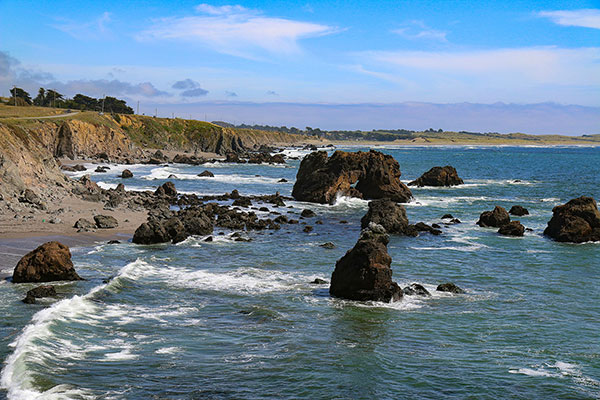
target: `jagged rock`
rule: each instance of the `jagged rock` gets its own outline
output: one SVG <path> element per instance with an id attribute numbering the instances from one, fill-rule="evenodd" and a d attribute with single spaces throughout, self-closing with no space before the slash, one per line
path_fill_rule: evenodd
<path id="1" fill-rule="evenodd" d="M 80 164 L 76 164 L 78 165 L 73 166 L 73 169 L 76 171 L 83 172 L 81 171 L 86 171 L 87 169 L 84 165 Z"/>
<path id="2" fill-rule="evenodd" d="M 92 229 L 96 227 L 95 223 L 92 222 L 84 218 L 79 218 L 75 223 L 73 227 L 79 229 L 83 230 L 87 230 Z"/>
<path id="3" fill-rule="evenodd" d="M 170 197 L 174 197 L 177 195 L 177 191 L 174 184 L 172 182 L 168 181 L 169 182 L 166 182 L 162 185 L 155 191 L 155 195 L 159 197 L 163 197 L 165 196 Z"/>
<path id="4" fill-rule="evenodd" d="M 110 169 L 109 167 L 103 166 L 98 166 L 95 170 L 96 173 L 106 173 L 108 169 Z"/>
<path id="5" fill-rule="evenodd" d="M 201 173 L 197 175 L 200 177 L 212 177 L 216 176 L 210 171 L 206 170 Z"/>
<path id="6" fill-rule="evenodd" d="M 384 228 L 376 224 L 371 224 L 368 228 L 363 230 L 360 238 L 352 249 L 347 252 L 337 263 L 331 279 L 330 294 L 333 296 L 353 300 L 368 301 L 366 300 L 390 302 L 400 300 L 403 294 L 402 289 L 392 280 L 391 259 L 387 251 L 387 244 L 389 240 Z"/>
<path id="7" fill-rule="evenodd" d="M 407 217 L 405 208 L 395 202 L 388 199 L 379 199 L 369 202 L 369 208 L 366 214 L 361 218 L 361 228 L 363 229 L 368 227 L 370 223 L 375 223 L 380 225 L 390 234 L 396 234 L 416 237 L 419 233 L 410 225 Z"/>
<path id="8" fill-rule="evenodd" d="M 134 177 L 133 176 L 133 174 L 130 170 L 126 169 L 122 171 L 121 178 L 125 179 Z"/>
<path id="9" fill-rule="evenodd" d="M 413 226 L 417 231 L 422 232 L 428 232 L 434 235 L 439 235 L 443 232 L 441 230 L 433 228 L 433 227 L 426 224 L 422 222 L 418 222 Z"/>
<path id="10" fill-rule="evenodd" d="M 169 214 L 161 219 L 153 219 L 140 225 L 135 232 L 132 241 L 137 244 L 148 244 L 163 243 L 171 241 L 175 243 L 181 242 L 191 235 L 208 235 L 212 233 L 214 228 L 213 219 L 201 208 L 190 207 L 178 211 L 176 215 Z"/>
<path id="11" fill-rule="evenodd" d="M 32 190 L 28 188 L 24 190 L 19 198 L 19 202 L 34 205 L 38 205 L 42 203 L 42 202 L 39 196 Z"/>
<path id="12" fill-rule="evenodd" d="M 171 239 L 165 228 L 161 222 L 157 221 L 150 221 L 141 224 L 136 230 L 133 237 L 132 242 L 138 244 L 153 244 L 160 243 L 169 242 Z"/>
<path id="13" fill-rule="evenodd" d="M 27 304 L 36 304 L 36 298 L 53 297 L 57 295 L 54 285 L 44 285 L 35 288 L 28 291 L 25 298 L 21 301 Z"/>
<path id="14" fill-rule="evenodd" d="M 311 218 L 316 216 L 316 213 L 313 211 L 309 209 L 305 209 L 301 212 L 301 216 L 305 218 Z"/>
<path id="15" fill-rule="evenodd" d="M 451 214 L 445 214 L 440 218 L 443 219 L 454 219 L 453 215 Z"/>
<path id="16" fill-rule="evenodd" d="M 430 292 L 424 287 L 418 283 L 414 283 L 404 288 L 403 289 L 403 294 L 406 295 L 429 296 L 431 296 Z"/>
<path id="17" fill-rule="evenodd" d="M 445 283 L 437 286 L 436 291 L 444 292 L 448 292 L 456 294 L 461 294 L 465 293 L 465 291 L 453 283 Z"/>
<path id="18" fill-rule="evenodd" d="M 230 199 L 236 199 L 241 197 L 237 189 L 234 189 L 229 196 Z"/>
<path id="19" fill-rule="evenodd" d="M 476 224 L 482 227 L 500 227 L 509 223 L 510 221 L 510 217 L 508 213 L 504 208 L 496 205 L 493 211 L 486 211 L 481 214 L 479 220 Z"/>
<path id="20" fill-rule="evenodd" d="M 124 193 L 125 191 L 125 187 L 123 183 L 119 183 L 115 189 L 116 192 L 120 193 Z"/>
<path id="21" fill-rule="evenodd" d="M 325 284 L 329 283 L 325 280 L 320 278 L 316 278 L 310 283 L 313 284 L 317 284 L 319 285 Z"/>
<path id="22" fill-rule="evenodd" d="M 122 243 L 118 240 L 110 240 L 106 243 L 109 244 L 119 244 Z"/>
<path id="23" fill-rule="evenodd" d="M 114 217 L 105 215 L 97 215 L 93 217 L 97 227 L 101 229 L 110 229 L 118 227 L 118 222 Z"/>
<path id="24" fill-rule="evenodd" d="M 518 221 L 512 221 L 500 227 L 500 228 L 497 233 L 504 235 L 509 236 L 522 236 L 524 235 L 525 227 Z"/>
<path id="25" fill-rule="evenodd" d="M 233 201 L 232 206 L 246 207 L 250 207 L 252 204 L 251 200 L 249 198 L 245 197 L 239 197 Z"/>
<path id="26" fill-rule="evenodd" d="M 600 213 L 597 207 L 596 201 L 591 197 L 582 196 L 571 200 L 565 204 L 553 208 L 553 215 L 546 228 L 544 234 L 560 242 L 570 242 L 579 243 L 591 241 L 600 241 Z"/>
<path id="27" fill-rule="evenodd" d="M 277 182 L 280 183 L 287 183 L 288 181 L 287 179 L 283 178 L 282 178 Z"/>
<path id="28" fill-rule="evenodd" d="M 368 152 L 359 152 L 353 153 L 338 151 L 328 158 L 326 151 L 320 151 L 309 154 L 302 161 L 299 168 L 293 190 L 292 195 L 296 200 L 320 203 L 334 203 L 337 196 L 341 195 L 369 199 L 387 198 L 399 202 L 408 202 L 412 196 L 410 189 L 400 182 L 400 170 L 398 162 L 391 156 L 372 150 Z"/>
<path id="29" fill-rule="evenodd" d="M 14 269 L 12 281 L 15 283 L 34 282 L 45 282 L 67 280 L 83 280 L 76 272 L 71 261 L 71 254 L 68 247 L 56 241 L 51 241 L 44 244 L 23 256 Z"/>
<path id="30" fill-rule="evenodd" d="M 177 154 L 173 159 L 173 163 L 177 163 L 195 165 L 199 165 L 205 163 L 206 161 L 205 159 L 196 157 L 197 156 L 189 156 L 181 154 Z"/>
<path id="31" fill-rule="evenodd" d="M 312 232 L 314 228 L 312 226 L 308 225 L 307 225 L 303 228 L 303 232 L 308 233 Z"/>
<path id="32" fill-rule="evenodd" d="M 426 186 L 453 186 L 463 184 L 463 180 L 459 177 L 455 168 L 451 166 L 447 166 L 441 167 L 437 166 L 432 168 L 417 179 L 407 184 L 410 186 L 417 186 L 421 187 Z"/>
<path id="33" fill-rule="evenodd" d="M 332 249 L 336 248 L 335 244 L 331 242 L 327 242 L 325 243 L 318 245 L 326 249 Z"/>
<path id="34" fill-rule="evenodd" d="M 274 223 L 275 222 L 279 224 L 289 223 L 289 221 L 287 217 L 283 215 L 279 215 L 274 219 Z"/>
<path id="35" fill-rule="evenodd" d="M 517 216 L 520 216 L 529 215 L 529 211 L 525 208 L 519 205 L 513 205 L 509 211 L 509 214 Z"/>
<path id="36" fill-rule="evenodd" d="M 241 160 L 240 160 L 239 156 L 235 153 L 227 153 L 225 162 L 230 163 L 244 163 L 247 161 Z"/>

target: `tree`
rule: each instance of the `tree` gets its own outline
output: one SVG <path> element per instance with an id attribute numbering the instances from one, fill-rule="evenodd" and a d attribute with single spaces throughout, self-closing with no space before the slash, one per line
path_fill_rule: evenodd
<path id="1" fill-rule="evenodd" d="M 45 106 L 54 107 L 60 107 L 60 106 L 63 102 L 63 95 L 56 91 L 51 89 L 50 88 L 47 92 L 46 97 L 46 101 Z"/>
<path id="2" fill-rule="evenodd" d="M 9 104 L 15 104 L 15 97 L 17 105 L 32 105 L 32 100 L 29 94 L 29 93 L 22 89 L 17 87 L 16 87 L 11 90 L 11 92 L 12 96 L 9 102 Z"/>
<path id="3" fill-rule="evenodd" d="M 38 95 L 33 99 L 33 104 L 37 106 L 45 106 L 45 89 L 40 87 L 38 91 Z"/>

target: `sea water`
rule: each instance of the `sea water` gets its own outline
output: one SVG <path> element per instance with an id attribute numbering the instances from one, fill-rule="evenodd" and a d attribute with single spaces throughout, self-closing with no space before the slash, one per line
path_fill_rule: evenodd
<path id="1" fill-rule="evenodd" d="M 0 283 L 0 356 L 3 360 L 0 398 L 21 399 L 257 399 L 272 398 L 349 399 L 446 398 L 501 399 L 600 399 L 600 244 L 562 244 L 542 236 L 553 207 L 583 194 L 600 199 L 600 149 L 577 147 L 498 147 L 452 146 L 444 147 L 382 147 L 377 150 L 393 155 L 400 163 L 403 181 L 413 180 L 433 166 L 454 165 L 466 185 L 450 188 L 413 188 L 414 200 L 405 206 L 410 221 L 442 224 L 442 236 L 422 235 L 416 238 L 392 236 L 388 245 L 395 280 L 402 286 L 418 281 L 432 293 L 431 297 L 406 296 L 398 303 L 356 302 L 330 298 L 327 285 L 310 284 L 316 277 L 329 280 L 336 262 L 357 240 L 368 201 L 340 197 L 333 206 L 287 201 L 285 207 L 253 203 L 296 219 L 306 207 L 318 213 L 316 218 L 301 219 L 299 225 L 283 225 L 280 231 L 248 232 L 252 242 L 234 242 L 227 230 L 216 228 L 212 243 L 194 236 L 181 243 L 144 246 L 128 243 L 72 248 L 74 265 L 85 281 L 57 283 L 61 299 L 41 299 L 38 305 L 25 305 L 20 300 L 35 284 Z M 239 165 L 220 163 L 198 166 L 111 165 L 108 173 L 91 175 L 105 189 L 124 182 L 128 190 L 152 190 L 171 178 L 180 193 L 221 194 L 237 188 L 243 195 L 274 194 L 290 195 L 300 161 L 291 159 L 287 165 Z M 475 224 L 480 213 L 499 205 L 507 209 L 516 204 L 529 208 L 530 216 L 514 217 L 533 230 L 521 238 L 504 237 Z M 452 281 L 467 291 L 463 296 L 436 292 L 436 285 Z M 444 227 L 440 217 L 449 212 L 463 223 Z M 125 181 L 117 177 L 127 167 L 135 176 Z M 205 168 L 216 174 L 214 178 L 197 177 Z M 312 233 L 303 233 L 303 222 L 314 227 Z M 333 241 L 334 250 L 318 246 Z M 348 146 L 348 152 L 368 149 Z"/>

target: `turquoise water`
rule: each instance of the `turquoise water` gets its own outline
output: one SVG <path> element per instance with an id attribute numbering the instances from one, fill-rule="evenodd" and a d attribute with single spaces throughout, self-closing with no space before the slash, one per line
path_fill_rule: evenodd
<path id="1" fill-rule="evenodd" d="M 392 237 L 389 246 L 395 280 L 402 286 L 415 282 L 423 283 L 434 295 L 430 298 L 405 297 L 400 303 L 361 303 L 329 298 L 328 287 L 309 284 L 315 277 L 329 279 L 335 263 L 356 241 L 368 202 L 342 198 L 333 206 L 286 202 L 294 208 L 271 209 L 286 213 L 311 208 L 319 217 L 302 221 L 315 227 L 311 234 L 302 233 L 303 225 L 286 225 L 278 232 L 250 232 L 251 243 L 234 242 L 215 230 L 215 241 L 208 243 L 193 237 L 178 245 L 139 246 L 128 243 L 72 249 L 75 266 L 86 281 L 58 285 L 65 299 L 43 305 L 25 305 L 19 301 L 33 285 L 0 283 L 0 356 L 4 359 L 0 398 L 221 399 L 305 398 L 318 399 L 467 398 L 478 399 L 589 399 L 600 398 L 600 244 L 559 244 L 541 235 L 554 206 L 584 194 L 600 199 L 600 148 L 461 147 L 380 148 L 400 161 L 403 182 L 413 179 L 434 165 L 454 165 L 466 184 L 460 188 L 412 189 L 416 199 L 406 206 L 410 222 L 441 223 L 440 216 L 449 212 L 464 223 L 443 228 L 442 236 Z M 134 179 L 125 181 L 128 189 L 155 188 L 171 174 L 179 191 L 216 194 L 237 189 L 243 194 L 290 194 L 299 162 L 291 160 L 289 166 L 215 164 L 208 166 L 133 166 Z M 515 203 L 527 207 L 532 215 L 518 218 L 527 227 L 534 229 L 522 238 L 500 237 L 495 231 L 474 225 L 480 213 L 497 205 L 508 208 Z M 466 290 L 466 295 L 438 294 L 434 286 L 450 280 Z M 107 188 L 122 181 L 115 176 L 125 167 L 112 167 L 109 173 L 92 176 Z M 215 172 L 216 178 L 196 178 L 205 168 Z M 337 248 L 328 250 L 318 245 L 331 240 Z M 291 182 L 277 183 L 283 177 Z"/>

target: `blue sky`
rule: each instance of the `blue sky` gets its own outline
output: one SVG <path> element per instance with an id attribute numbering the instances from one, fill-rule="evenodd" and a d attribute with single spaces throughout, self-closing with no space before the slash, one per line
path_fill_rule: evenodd
<path id="1" fill-rule="evenodd" d="M 39 86 L 54 87 L 70 96 L 78 92 L 94 96 L 111 95 L 141 102 L 143 110 L 161 104 L 161 109 L 178 110 L 174 105 L 185 104 L 193 112 L 192 104 L 231 102 L 239 103 L 388 104 L 411 102 L 443 103 L 552 103 L 600 107 L 600 1 L 297 1 L 275 2 L 245 1 L 203 3 L 196 1 L 139 1 L 117 2 L 57 1 L 47 2 L 0 0 L 0 93 L 6 94 L 13 83 L 35 92 Z"/>

